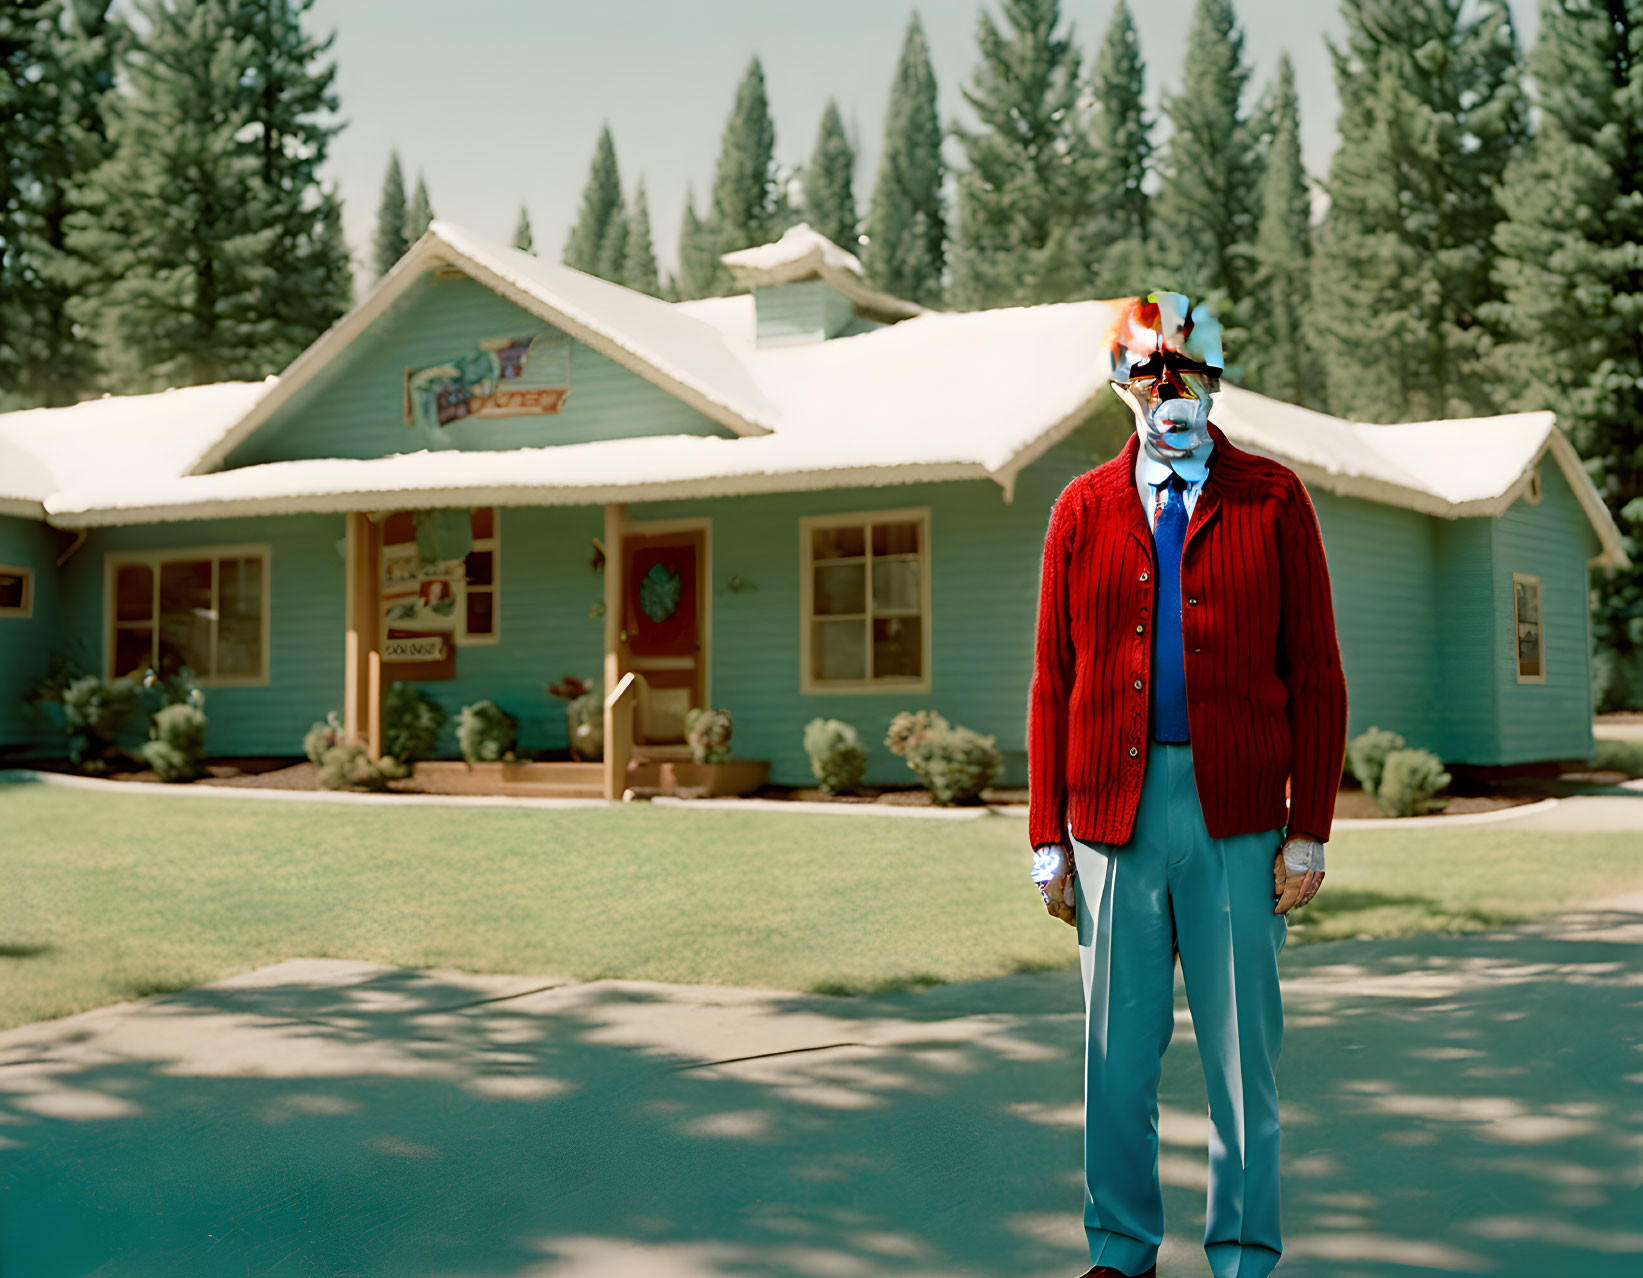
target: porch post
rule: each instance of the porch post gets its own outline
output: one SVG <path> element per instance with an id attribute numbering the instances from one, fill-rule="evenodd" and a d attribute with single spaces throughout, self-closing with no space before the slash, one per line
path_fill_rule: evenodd
<path id="1" fill-rule="evenodd" d="M 363 740 L 372 759 L 380 754 L 381 741 L 380 600 L 380 531 L 365 512 L 349 512 L 346 517 L 344 732 L 348 738 Z"/>
<path id="2" fill-rule="evenodd" d="M 623 584 L 622 528 L 624 509 L 621 503 L 608 503 L 605 508 L 604 553 L 604 634 L 605 650 L 603 680 L 604 708 L 604 795 L 607 800 L 620 800 L 626 788 L 626 772 L 632 749 L 633 714 L 630 697 L 624 699 L 630 704 L 613 705 L 611 698 L 622 676 L 620 651 Z"/>

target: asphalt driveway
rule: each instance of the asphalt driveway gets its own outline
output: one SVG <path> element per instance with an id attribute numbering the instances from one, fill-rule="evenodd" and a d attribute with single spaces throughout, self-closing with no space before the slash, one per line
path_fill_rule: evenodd
<path id="1" fill-rule="evenodd" d="M 703 987 L 418 971 L 323 959 L 286 962 L 200 988 L 0 1033 L 0 1272 L 10 1278 L 70 1275 L 375 1274 L 827 1278 L 1074 1275 L 1083 1271 L 1080 1157 L 1082 1015 L 1076 968 L 870 1000 Z M 1287 1027 L 1280 1077 L 1284 1117 L 1286 1251 L 1280 1274 L 1340 1277 L 1425 1274 L 1636 1276 L 1643 1267 L 1643 897 L 1507 932 L 1311 946 L 1285 954 Z M 1160 1273 L 1203 1274 L 1204 1098 L 1183 1001 L 1164 1074 L 1160 1131 L 1169 1228 Z"/>

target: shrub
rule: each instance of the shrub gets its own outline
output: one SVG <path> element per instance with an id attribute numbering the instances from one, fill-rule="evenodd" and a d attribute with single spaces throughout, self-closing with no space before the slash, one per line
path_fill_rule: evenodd
<path id="1" fill-rule="evenodd" d="M 974 801 L 1002 769 L 1002 759 L 993 738 L 963 727 L 954 727 L 936 711 L 918 711 L 899 714 L 892 721 L 884 744 L 904 759 L 930 791 L 936 804 L 945 805 Z"/>
<path id="2" fill-rule="evenodd" d="M 410 683 L 394 682 L 384 700 L 383 753 L 413 768 L 416 762 L 432 759 L 436 753 L 439 735 L 447 721 L 447 712 L 427 695 Z"/>
<path id="3" fill-rule="evenodd" d="M 699 764 L 721 762 L 730 759 L 730 742 L 732 734 L 732 722 L 729 710 L 692 707 L 686 711 L 684 722 L 686 739 L 690 747 L 693 760 Z"/>
<path id="4" fill-rule="evenodd" d="M 889 726 L 885 743 L 892 753 L 909 760 L 909 767 L 914 766 L 910 758 L 910 753 L 929 733 L 949 730 L 951 724 L 938 712 L 931 710 L 921 710 L 901 713 L 894 717 Z"/>
<path id="5" fill-rule="evenodd" d="M 338 712 L 334 710 L 329 712 L 325 720 L 315 723 L 303 737 L 303 750 L 310 762 L 317 766 L 321 766 L 328 751 L 344 741 L 343 723 Z"/>
<path id="6" fill-rule="evenodd" d="M 199 706 L 188 700 L 165 705 L 154 715 L 150 729 L 151 739 L 142 748 L 142 753 L 152 769 L 163 782 L 181 782 L 193 780 L 204 774 L 203 763 L 207 717 Z"/>
<path id="7" fill-rule="evenodd" d="M 817 718 L 810 721 L 804 729 L 803 744 L 815 776 L 823 792 L 829 794 L 855 793 L 859 789 L 868 763 L 868 753 L 854 727 L 843 720 Z"/>
<path id="8" fill-rule="evenodd" d="M 475 762 L 498 762 L 513 751 L 517 735 L 517 720 L 505 712 L 493 701 L 486 699 L 461 708 L 458 716 L 456 735 L 462 756 L 471 769 Z"/>
<path id="9" fill-rule="evenodd" d="M 1002 759 L 992 736 L 984 736 L 966 727 L 953 727 L 945 732 L 931 734 L 921 747 L 921 772 L 936 804 L 947 805 L 974 801 L 1001 771 Z"/>
<path id="10" fill-rule="evenodd" d="M 1347 744 L 1348 767 L 1366 793 L 1373 798 L 1377 795 L 1386 758 L 1392 751 L 1404 749 L 1408 743 L 1398 734 L 1372 726 Z"/>
<path id="11" fill-rule="evenodd" d="M 1374 797 L 1381 810 L 1390 816 L 1403 817 L 1442 811 L 1448 804 L 1448 799 L 1435 797 L 1449 783 L 1452 777 L 1443 768 L 1441 759 L 1435 754 L 1423 749 L 1396 749 L 1387 753 Z"/>
<path id="12" fill-rule="evenodd" d="M 319 785 L 328 790 L 353 789 L 377 791 L 385 790 L 390 781 L 402 779 L 411 775 L 411 768 L 386 755 L 371 761 L 364 745 L 356 741 L 341 741 L 326 748 L 319 762 Z"/>
<path id="13" fill-rule="evenodd" d="M 127 676 L 105 681 L 96 675 L 85 675 L 75 679 L 62 690 L 62 710 L 71 761 L 92 773 L 107 771 L 110 758 L 118 755 L 117 740 L 130 718 L 140 706 L 140 680 Z"/>
<path id="14" fill-rule="evenodd" d="M 1591 764 L 1594 770 L 1623 772 L 1633 777 L 1643 776 L 1643 742 L 1605 738 L 1598 738 Z"/>

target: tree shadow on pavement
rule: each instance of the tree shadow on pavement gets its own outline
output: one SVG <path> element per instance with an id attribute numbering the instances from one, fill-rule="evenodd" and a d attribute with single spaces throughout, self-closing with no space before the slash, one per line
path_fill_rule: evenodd
<path id="1" fill-rule="evenodd" d="M 1082 1005 L 1075 968 L 864 999 L 612 982 L 572 985 L 338 964 L 336 982 L 279 983 L 275 969 L 119 1010 L 117 1032 L 100 1012 L 0 1034 L 0 1271 L 9 1277 L 135 1274 L 741 1275 L 776 1278 L 1070 1275 L 1082 1272 Z M 1635 1275 L 1643 1248 L 1637 1165 L 1643 1142 L 1643 916 L 1607 915 L 1561 929 L 1317 945 L 1284 955 L 1288 1022 L 1283 1060 L 1286 1274 L 1348 1277 L 1427 1273 Z M 1161 1273 L 1203 1273 L 1204 1098 L 1184 1004 L 1161 1092 L 1161 1163 L 1169 1225 Z"/>

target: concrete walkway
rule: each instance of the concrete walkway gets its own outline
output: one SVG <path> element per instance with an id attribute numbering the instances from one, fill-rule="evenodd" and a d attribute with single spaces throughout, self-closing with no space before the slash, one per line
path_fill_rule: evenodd
<path id="1" fill-rule="evenodd" d="M 644 1276 L 658 1278 L 926 1278 L 959 1274 L 1068 1278 L 1084 1270 L 1080 1208 L 1082 1010 L 1075 968 L 872 1000 L 623 981 L 577 984 L 536 976 L 485 976 L 309 958 L 279 964 L 196 989 L 0 1033 L 0 1271 L 8 1277 L 259 1274 Z M 1286 1256 L 1279 1273 L 1301 1278 L 1428 1274 L 1636 1276 L 1643 1265 L 1643 1014 L 1643 895 L 1509 932 L 1311 946 L 1284 955 L 1288 1028 L 1280 1075 L 1284 1109 Z M 1183 1003 L 1164 1073 L 1159 1134 L 1169 1227 L 1160 1273 L 1203 1274 L 1204 1096 Z"/>

